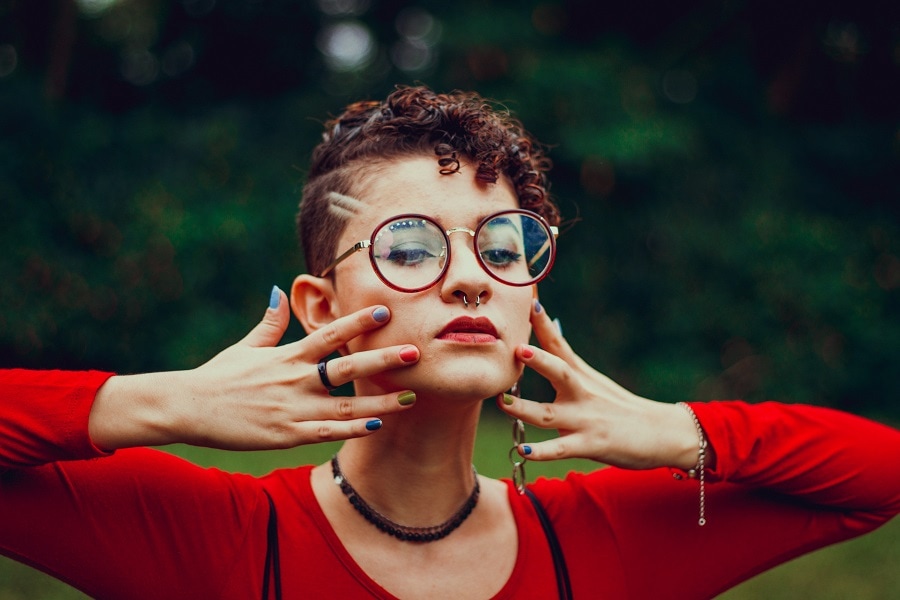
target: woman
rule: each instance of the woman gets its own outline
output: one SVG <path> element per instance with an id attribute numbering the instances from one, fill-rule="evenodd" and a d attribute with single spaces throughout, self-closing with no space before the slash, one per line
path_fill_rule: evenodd
<path id="1" fill-rule="evenodd" d="M 274 399 L 253 394 L 224 404 L 192 392 L 175 403 L 154 391 L 133 396 L 116 393 L 114 380 L 61 386 L 75 400 L 36 402 L 48 389 L 21 392 L 5 428 L 21 440 L 2 454 L 8 470 L 0 481 L 0 548 L 8 554 L 45 570 L 100 598 L 207 597 L 553 598 L 571 591 L 578 598 L 708 598 L 759 572 L 815 548 L 871 530 L 894 516 L 900 507 L 900 433 L 880 424 L 822 408 L 739 402 L 671 405 L 637 397 L 598 373 L 574 354 L 535 298 L 535 287 L 553 264 L 558 213 L 549 198 L 544 154 L 517 122 L 473 94 L 440 95 L 422 87 L 397 89 L 385 102 L 357 102 L 330 124 L 314 155 L 298 221 L 310 274 L 295 279 L 290 295 L 293 311 L 310 335 L 290 352 L 265 347 L 291 367 L 295 399 L 283 392 Z M 513 482 L 482 478 L 472 467 L 475 432 L 483 398 L 492 398 L 510 416 L 561 433 L 555 440 L 517 446 L 520 455 L 533 461 L 582 456 L 614 467 L 528 485 L 538 505 Z M 205 470 L 159 452 L 131 447 L 175 441 L 237 449 L 280 447 L 348 437 L 332 462 L 276 471 L 262 479 Z M 538 404 L 509 393 L 527 365 L 548 379 L 558 394 L 553 404 Z M 326 399 L 330 389 L 353 380 L 356 397 Z M 230 349 L 198 370 L 207 372 L 236 353 Z M 250 388 L 259 370 L 246 367 L 239 378 Z M 533 329 L 540 347 L 527 344 Z"/>

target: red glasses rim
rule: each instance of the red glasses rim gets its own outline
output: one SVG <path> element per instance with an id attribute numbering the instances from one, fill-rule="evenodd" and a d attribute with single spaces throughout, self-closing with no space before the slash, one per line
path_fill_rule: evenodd
<path id="1" fill-rule="evenodd" d="M 368 255 L 374 272 L 383 283 L 395 291 L 413 293 L 425 290 L 430 288 L 443 278 L 449 266 L 451 258 L 451 248 L 447 231 L 433 218 L 423 214 L 415 213 L 404 213 L 387 218 L 375 227 L 370 237 L 368 251 Z M 421 219 L 433 224 L 441 232 L 445 239 L 447 256 L 440 271 L 430 282 L 425 285 L 414 288 L 400 287 L 386 279 L 377 265 L 374 252 L 376 235 L 389 223 L 403 219 Z M 556 238 L 552 228 L 542 216 L 535 212 L 520 208 L 499 211 L 486 216 L 480 220 L 473 233 L 473 239 L 477 240 L 482 227 L 499 216 L 510 214 L 522 214 L 535 219 L 542 224 L 548 234 L 550 246 L 550 257 L 547 264 L 538 276 L 528 281 L 520 283 L 509 282 L 499 277 L 487 266 L 479 253 L 474 253 L 480 266 L 487 274 L 500 283 L 513 287 L 524 287 L 538 283 L 547 276 L 555 263 L 556 253 Z"/>

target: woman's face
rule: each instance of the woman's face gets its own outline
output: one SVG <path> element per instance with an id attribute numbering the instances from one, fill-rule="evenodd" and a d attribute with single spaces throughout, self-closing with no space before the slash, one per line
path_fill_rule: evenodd
<path id="1" fill-rule="evenodd" d="M 533 294 L 532 286 L 512 287 L 495 280 L 482 269 L 474 253 L 472 236 L 464 232 L 450 233 L 451 260 L 443 277 L 431 288 L 410 294 L 393 290 L 378 278 L 364 250 L 340 263 L 334 271 L 335 284 L 334 311 L 338 317 L 377 303 L 390 307 L 392 318 L 386 326 L 354 340 L 348 345 L 351 352 L 398 344 L 415 344 L 422 354 L 416 366 L 385 372 L 367 382 L 356 382 L 364 394 L 368 382 L 384 389 L 411 389 L 421 394 L 487 398 L 509 388 L 521 374 L 521 366 L 514 358 L 515 346 L 528 342 L 531 330 L 529 318 Z M 435 158 L 424 156 L 397 159 L 377 169 L 360 191 L 358 213 L 351 218 L 337 245 L 338 254 L 371 236 L 374 228 L 385 220 L 403 213 L 418 213 L 431 217 L 445 230 L 458 227 L 474 230 L 483 217 L 519 206 L 513 189 L 505 178 L 492 185 L 475 181 L 475 168 L 464 164 L 458 174 L 440 175 Z M 468 297 L 468 307 L 463 303 L 462 294 Z M 475 304 L 480 293 L 480 306 Z"/>

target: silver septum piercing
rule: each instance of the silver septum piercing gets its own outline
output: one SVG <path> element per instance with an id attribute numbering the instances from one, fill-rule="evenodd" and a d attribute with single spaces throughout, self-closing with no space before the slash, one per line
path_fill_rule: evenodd
<path id="1" fill-rule="evenodd" d="M 466 294 L 462 294 L 462 300 L 465 308 L 468 308 L 469 304 L 469 302 Z M 481 293 L 479 293 L 476 297 L 475 306 L 476 308 L 480 306 L 480 299 Z"/>

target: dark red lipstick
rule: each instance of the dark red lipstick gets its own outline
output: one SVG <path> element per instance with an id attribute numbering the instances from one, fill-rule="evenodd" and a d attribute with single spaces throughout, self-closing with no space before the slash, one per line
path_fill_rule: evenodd
<path id="1" fill-rule="evenodd" d="M 448 323 L 438 335 L 439 339 L 464 343 L 488 343 L 496 341 L 499 336 L 495 328 L 489 319 L 482 317 L 475 318 L 467 317 L 460 317 Z"/>

